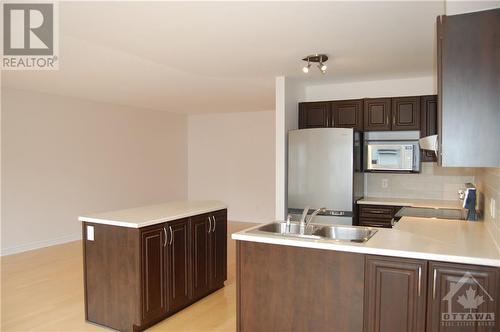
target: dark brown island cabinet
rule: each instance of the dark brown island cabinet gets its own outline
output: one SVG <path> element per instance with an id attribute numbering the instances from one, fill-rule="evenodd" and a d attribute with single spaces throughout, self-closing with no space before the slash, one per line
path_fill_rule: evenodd
<path id="1" fill-rule="evenodd" d="M 437 134 L 437 96 L 433 95 L 427 96 L 417 96 L 374 98 L 313 102 L 305 102 L 299 103 L 299 114 L 298 125 L 299 129 L 332 127 L 339 128 L 352 128 L 356 131 L 398 131 L 421 130 L 421 137 Z M 426 161 L 433 161 L 430 154 Z"/>
<path id="2" fill-rule="evenodd" d="M 132 228 L 87 222 L 83 222 L 83 238 L 87 240 L 87 226 L 94 226 L 94 241 L 83 240 L 84 255 L 85 309 L 86 320 L 122 331 L 141 331 L 160 321 L 209 294 L 223 287 L 227 276 L 227 209 L 139 228 Z"/>
<path id="3" fill-rule="evenodd" d="M 493 267 L 364 254 L 259 243 L 247 241 L 237 241 L 237 332 L 270 331 L 415 332 L 498 332 L 500 325 L 500 267 Z M 476 312 L 483 316 L 473 324 L 465 322 L 464 318 L 476 317 Z"/>

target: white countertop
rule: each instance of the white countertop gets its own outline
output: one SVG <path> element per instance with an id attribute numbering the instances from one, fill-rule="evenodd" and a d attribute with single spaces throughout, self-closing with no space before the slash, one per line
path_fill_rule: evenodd
<path id="1" fill-rule="evenodd" d="M 436 208 L 453 208 L 462 209 L 462 202 L 459 200 L 437 200 L 423 199 L 401 198 L 372 197 L 365 197 L 357 201 L 357 204 L 376 205 L 408 206 L 409 207 Z"/>
<path id="2" fill-rule="evenodd" d="M 228 208 L 225 204 L 219 201 L 172 201 L 163 204 L 127 209 L 101 213 L 91 214 L 78 217 L 79 222 L 80 221 L 134 228 L 138 228 L 178 219 L 189 217 L 195 215 L 211 212 Z"/>
<path id="3" fill-rule="evenodd" d="M 232 238 L 236 240 L 248 241 L 282 245 L 370 254 L 459 263 L 492 266 L 500 267 L 500 250 L 495 244 L 490 234 L 483 223 L 477 222 L 424 218 L 403 217 L 393 229 L 380 228 L 376 234 L 365 243 L 359 243 L 289 237 L 270 234 L 253 234 L 247 232 L 260 226 L 258 226 L 233 234 Z"/>

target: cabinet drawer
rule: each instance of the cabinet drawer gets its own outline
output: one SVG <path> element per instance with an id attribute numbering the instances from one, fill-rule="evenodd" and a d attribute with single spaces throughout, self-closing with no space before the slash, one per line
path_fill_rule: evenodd
<path id="1" fill-rule="evenodd" d="M 383 218 L 387 218 L 392 219 L 392 218 L 394 214 L 394 207 L 390 206 L 385 206 L 361 205 L 360 208 L 360 213 L 361 217 L 368 217 Z"/>
<path id="2" fill-rule="evenodd" d="M 369 218 L 365 218 L 361 217 L 359 220 L 359 225 L 363 226 L 374 227 L 392 228 L 392 226 L 391 222 L 392 218 L 386 219 Z"/>

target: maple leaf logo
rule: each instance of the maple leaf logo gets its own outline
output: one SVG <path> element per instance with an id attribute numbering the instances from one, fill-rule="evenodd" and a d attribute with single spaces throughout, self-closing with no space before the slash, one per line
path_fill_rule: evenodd
<path id="1" fill-rule="evenodd" d="M 464 308 L 465 309 L 469 309 L 470 312 L 472 312 L 472 309 L 477 309 L 481 304 L 485 302 L 483 296 L 476 295 L 476 290 L 472 289 L 472 287 L 468 287 L 470 288 L 466 291 L 465 297 L 464 295 L 460 295 L 457 300 L 457 302 L 461 304 Z"/>

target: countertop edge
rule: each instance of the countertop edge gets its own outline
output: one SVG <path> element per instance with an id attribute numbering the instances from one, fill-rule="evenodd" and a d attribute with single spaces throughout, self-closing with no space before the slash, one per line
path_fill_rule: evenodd
<path id="1" fill-rule="evenodd" d="M 371 248 L 349 244 L 344 244 L 328 242 L 322 242 L 311 240 L 297 240 L 286 238 L 281 238 L 251 234 L 234 233 L 231 238 L 234 240 L 244 241 L 280 245 L 285 245 L 297 247 L 338 251 L 387 256 L 428 260 L 476 265 L 500 267 L 500 260 L 476 257 L 469 257 L 449 255 L 411 251 L 389 249 L 377 248 Z"/>
<path id="2" fill-rule="evenodd" d="M 189 217 L 200 214 L 212 212 L 220 210 L 227 209 L 227 205 L 219 205 L 211 208 L 201 209 L 184 213 L 173 215 L 166 217 L 158 219 L 151 220 L 138 223 L 136 222 L 127 222 L 116 220 L 108 219 L 104 219 L 82 216 L 78 216 L 78 221 L 83 222 L 87 222 L 115 226 L 133 228 L 140 228 L 157 224 L 170 221 Z"/>
<path id="3" fill-rule="evenodd" d="M 423 199 L 399 198 L 389 197 L 365 197 L 356 201 L 356 205 L 371 205 L 394 206 L 408 207 L 431 208 L 458 209 L 462 208 L 460 202 L 456 202 L 451 200 L 435 200 L 431 199 L 427 200 Z"/>

